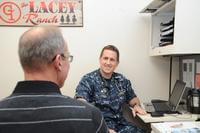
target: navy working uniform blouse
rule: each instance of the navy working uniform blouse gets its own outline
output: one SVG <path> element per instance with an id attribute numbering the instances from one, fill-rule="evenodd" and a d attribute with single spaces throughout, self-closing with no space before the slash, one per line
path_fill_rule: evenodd
<path id="1" fill-rule="evenodd" d="M 141 129 L 139 129 L 132 125 L 125 120 L 122 114 L 122 105 L 125 103 L 129 103 L 130 100 L 136 96 L 133 89 L 132 90 L 131 82 L 122 75 L 118 73 L 113 73 L 111 79 L 106 79 L 101 76 L 100 71 L 99 69 L 83 76 L 83 77 L 79 83 L 79 84 L 76 89 L 76 93 L 75 97 L 78 98 L 83 98 L 94 105 L 99 108 L 104 116 L 106 122 L 108 127 L 115 130 L 115 131 L 120 132 L 126 133 L 134 132 Z"/>

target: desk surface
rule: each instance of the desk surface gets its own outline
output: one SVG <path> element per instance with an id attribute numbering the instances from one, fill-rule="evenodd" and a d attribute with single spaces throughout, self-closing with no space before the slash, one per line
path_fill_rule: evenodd
<path id="1" fill-rule="evenodd" d="M 164 116 L 160 117 L 152 117 L 149 113 L 146 115 L 141 115 L 137 114 L 140 119 L 144 122 L 147 123 L 162 122 L 169 122 L 184 121 L 196 121 L 199 117 L 200 119 L 200 115 L 187 113 L 185 112 L 187 111 L 183 111 L 186 113 L 181 114 L 164 114 Z M 144 104 L 146 103 L 142 103 L 142 107 L 144 108 Z M 182 108 L 181 105 L 180 107 Z"/>
<path id="2" fill-rule="evenodd" d="M 149 114 L 145 115 L 141 115 L 137 114 L 142 121 L 146 123 L 161 122 L 170 122 L 171 120 L 171 122 L 175 121 L 173 122 L 180 121 L 196 121 L 198 119 L 198 115 L 194 114 L 164 114 L 164 116 L 160 117 L 153 117 Z"/>

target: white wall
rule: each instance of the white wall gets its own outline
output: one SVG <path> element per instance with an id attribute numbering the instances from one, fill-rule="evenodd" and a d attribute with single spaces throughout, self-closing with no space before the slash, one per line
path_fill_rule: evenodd
<path id="1" fill-rule="evenodd" d="M 116 71 L 124 74 L 130 79 L 136 88 L 136 92 L 142 101 L 148 101 L 154 97 L 167 99 L 168 95 L 169 73 L 169 57 L 149 57 L 148 53 L 150 40 L 150 15 L 139 14 L 139 11 L 145 7 L 151 0 L 84 0 L 84 27 L 63 27 L 62 30 L 65 37 L 68 43 L 71 54 L 74 55 L 74 60 L 71 65 L 70 73 L 64 87 L 62 89 L 63 94 L 71 96 L 74 96 L 75 89 L 81 77 L 85 74 L 99 67 L 98 60 L 101 49 L 107 44 L 114 44 L 120 49 L 120 63 Z M 1 66 L 0 73 L 0 98 L 7 96 L 12 92 L 18 80 L 23 80 L 23 73 L 19 63 L 17 52 L 18 42 L 19 36 L 29 28 L 17 27 L 0 27 L 0 36 L 1 40 L 0 49 Z M 174 73 L 174 79 L 176 79 L 178 75 L 177 68 L 178 61 L 174 59 L 175 69 L 173 69 Z"/>

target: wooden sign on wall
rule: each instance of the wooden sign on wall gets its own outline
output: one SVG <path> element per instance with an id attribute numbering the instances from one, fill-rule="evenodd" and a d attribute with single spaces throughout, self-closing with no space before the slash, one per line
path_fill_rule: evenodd
<path id="1" fill-rule="evenodd" d="M 83 26 L 83 0 L 3 0 L 1 1 L 0 2 L 0 26 L 26 26 L 43 25 L 47 25 L 68 26 Z"/>

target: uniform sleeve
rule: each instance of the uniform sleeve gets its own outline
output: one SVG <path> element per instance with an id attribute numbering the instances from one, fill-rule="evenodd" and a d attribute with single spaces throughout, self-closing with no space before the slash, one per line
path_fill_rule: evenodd
<path id="1" fill-rule="evenodd" d="M 92 83 L 88 81 L 90 81 L 90 80 L 88 76 L 84 76 L 79 83 L 76 89 L 75 98 L 77 99 L 78 98 L 82 98 L 88 101 L 89 102 L 93 102 L 91 101 L 92 97 L 92 92 L 93 94 L 91 87 L 92 89 Z"/>
<path id="2" fill-rule="evenodd" d="M 135 93 L 133 88 L 132 87 L 130 80 L 126 80 L 125 83 L 126 81 L 126 90 L 127 88 L 126 96 L 127 102 L 126 100 L 127 103 L 132 99 L 135 97 L 137 97 Z"/>
<path id="3" fill-rule="evenodd" d="M 105 121 L 103 116 L 99 110 L 99 108 L 98 110 L 95 106 L 93 109 L 92 116 L 93 123 L 95 127 L 96 131 L 96 133 L 108 133 L 108 128 Z"/>

